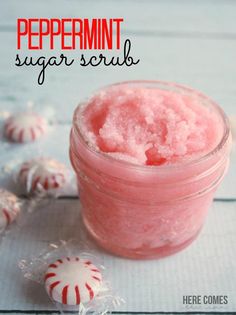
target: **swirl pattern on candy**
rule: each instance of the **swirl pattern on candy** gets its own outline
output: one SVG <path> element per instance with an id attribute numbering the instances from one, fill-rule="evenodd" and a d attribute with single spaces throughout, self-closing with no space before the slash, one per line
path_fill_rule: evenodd
<path id="1" fill-rule="evenodd" d="M 54 159 L 48 158 L 37 158 L 23 163 L 20 169 L 18 177 L 19 181 L 23 184 L 27 191 L 28 192 L 34 192 L 38 190 L 46 190 L 44 191 L 55 190 L 61 188 L 66 184 L 67 180 L 67 169 L 65 165 L 61 163 Z"/>
<path id="2" fill-rule="evenodd" d="M 97 267 L 93 265 L 91 261 L 77 257 L 66 257 L 60 259 L 49 265 L 48 269 L 45 275 L 45 288 L 48 294 L 51 299 L 62 304 L 69 305 L 77 305 L 89 302 L 91 300 L 98 294 L 101 288 L 102 281 L 102 277 L 101 273 Z"/>
<path id="3" fill-rule="evenodd" d="M 4 127 L 4 131 L 6 136 L 10 141 L 17 142 L 21 143 L 32 142 L 36 140 L 46 133 L 47 127 L 47 123 L 45 119 L 39 115 L 35 113 L 31 112 L 21 112 L 23 113 L 18 113 L 9 117 L 6 122 Z"/>
<path id="4" fill-rule="evenodd" d="M 19 201 L 17 197 L 12 193 L 6 190 L 0 189 L 0 233 L 4 231 L 8 225 L 12 223 L 16 218 L 18 214 L 20 211 Z"/>

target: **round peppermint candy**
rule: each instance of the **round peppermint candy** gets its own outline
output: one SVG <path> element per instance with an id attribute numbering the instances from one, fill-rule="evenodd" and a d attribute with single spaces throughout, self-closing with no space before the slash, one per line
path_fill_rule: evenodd
<path id="1" fill-rule="evenodd" d="M 19 201 L 17 197 L 12 193 L 7 191 L 7 190 L 0 189 L 0 232 L 2 232 L 8 225 L 14 221 L 20 211 Z"/>
<path id="2" fill-rule="evenodd" d="M 48 269 L 45 275 L 45 287 L 47 292 L 51 299 L 57 302 L 67 305 L 77 305 L 89 302 L 91 300 L 98 294 L 101 289 L 102 276 L 98 268 L 94 265 L 88 260 L 77 257 L 64 257 L 66 258 L 59 259 L 48 267 Z"/>
<path id="3" fill-rule="evenodd" d="M 45 119 L 37 114 L 32 112 L 24 112 L 22 113 L 18 113 L 9 117 L 6 122 L 4 128 L 5 134 L 6 136 L 10 141 L 22 143 L 30 142 L 34 141 L 46 133 L 47 125 L 47 123 Z"/>
<path id="4" fill-rule="evenodd" d="M 60 188 L 64 186 L 67 180 L 67 169 L 65 165 L 61 163 L 56 160 L 49 158 L 37 158 L 24 163 L 21 166 L 18 178 L 19 180 L 25 187 L 28 192 L 33 192 L 37 190 L 54 190 Z"/>

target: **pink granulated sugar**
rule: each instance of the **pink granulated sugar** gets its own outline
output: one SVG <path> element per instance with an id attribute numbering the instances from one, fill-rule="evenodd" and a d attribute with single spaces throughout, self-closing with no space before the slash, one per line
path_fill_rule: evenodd
<path id="1" fill-rule="evenodd" d="M 228 167 L 231 140 L 226 116 L 217 105 L 199 92 L 170 82 L 138 81 L 118 84 L 103 89 L 75 110 L 70 140 L 70 158 L 78 179 L 82 218 L 88 231 L 102 247 L 113 253 L 130 258 L 158 258 L 175 253 L 189 245 L 198 235 L 204 223 L 215 192 Z"/>
<path id="2" fill-rule="evenodd" d="M 96 150 L 121 160 L 135 164 L 144 165 L 164 165 L 181 163 L 185 160 L 193 160 L 205 155 L 216 147 L 220 141 L 222 134 L 222 126 L 219 116 L 211 108 L 204 106 L 197 96 L 170 91 L 157 89 L 135 87 L 124 85 L 118 85 L 103 90 L 91 98 L 82 112 L 80 119 L 80 129 L 87 143 Z"/>

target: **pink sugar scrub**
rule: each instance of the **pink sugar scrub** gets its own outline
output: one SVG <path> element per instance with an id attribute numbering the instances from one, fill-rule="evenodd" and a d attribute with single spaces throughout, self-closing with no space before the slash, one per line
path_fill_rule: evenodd
<path id="1" fill-rule="evenodd" d="M 143 165 L 164 165 L 180 163 L 184 161 L 199 158 L 212 150 L 220 141 L 222 133 L 222 125 L 219 117 L 212 109 L 205 107 L 201 104 L 196 96 L 181 94 L 174 91 L 147 88 L 129 87 L 125 85 L 116 85 L 93 96 L 88 102 L 80 118 L 81 131 L 89 146 L 96 150 L 107 154 L 115 158 L 136 164 Z"/>
<path id="2" fill-rule="evenodd" d="M 175 253 L 189 245 L 198 235 L 204 223 L 215 192 L 228 168 L 231 142 L 228 120 L 218 105 L 197 91 L 173 83 L 137 81 L 113 85 L 101 90 L 75 109 L 70 139 L 70 159 L 77 176 L 82 217 L 86 227 L 97 243 L 107 250 L 117 255 L 133 258 L 158 258 Z"/>

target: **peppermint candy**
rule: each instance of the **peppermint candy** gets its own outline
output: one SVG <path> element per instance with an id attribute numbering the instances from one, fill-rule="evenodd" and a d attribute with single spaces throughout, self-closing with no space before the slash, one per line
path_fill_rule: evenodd
<path id="1" fill-rule="evenodd" d="M 18 198 L 12 193 L 6 190 L 0 189 L 0 233 L 4 231 L 8 225 L 12 223 L 15 219 L 20 211 L 19 202 Z"/>
<path id="2" fill-rule="evenodd" d="M 33 192 L 42 190 L 46 191 L 50 191 L 55 190 L 61 188 L 66 184 L 68 175 L 67 173 L 68 171 L 65 165 L 61 163 L 56 160 L 49 158 L 37 158 L 23 163 L 19 172 L 18 178 L 21 184 L 25 187 L 27 192 Z"/>
<path id="3" fill-rule="evenodd" d="M 22 112 L 24 113 L 20 113 L 10 116 L 7 120 L 4 127 L 4 131 L 6 136 L 10 141 L 17 142 L 21 143 L 32 142 L 36 140 L 44 134 L 46 133 L 47 125 L 47 123 L 45 119 L 37 114 L 32 112 Z"/>
<path id="4" fill-rule="evenodd" d="M 89 302 L 91 300 L 100 292 L 101 288 L 102 280 L 102 276 L 100 272 L 97 267 L 93 265 L 91 261 L 77 257 L 64 257 L 66 258 L 59 259 L 52 264 L 50 264 L 47 271 L 45 275 L 45 288 L 48 294 L 51 299 L 62 304 L 69 305 L 77 305 Z"/>

